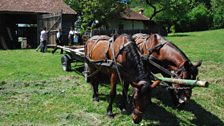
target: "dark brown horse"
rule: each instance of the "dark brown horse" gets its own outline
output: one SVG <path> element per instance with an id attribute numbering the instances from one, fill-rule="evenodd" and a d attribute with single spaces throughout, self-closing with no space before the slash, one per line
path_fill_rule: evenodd
<path id="1" fill-rule="evenodd" d="M 197 64 L 192 64 L 188 57 L 174 44 L 166 40 L 161 36 L 157 34 L 148 35 L 139 33 L 134 35 L 133 36 L 134 41 L 135 41 L 139 48 L 142 54 L 148 58 L 150 62 L 149 65 L 150 69 L 154 74 L 159 73 L 166 77 L 171 77 L 186 79 L 192 79 L 194 80 L 198 74 L 198 68 L 201 64 L 201 62 L 195 63 Z M 185 86 L 181 86 L 177 84 L 173 86 L 175 87 L 170 90 L 175 105 L 180 105 L 183 103 L 187 102 L 190 98 L 192 93 L 192 88 L 194 87 Z"/>
<path id="2" fill-rule="evenodd" d="M 126 97 L 129 83 L 134 89 L 133 100 L 134 106 L 134 110 L 132 115 L 134 123 L 139 123 L 142 119 L 142 104 L 144 93 L 148 91 L 150 88 L 151 79 L 150 81 L 148 75 L 145 70 L 142 59 L 141 60 L 137 45 L 131 40 L 130 36 L 126 35 L 119 35 L 113 43 L 108 36 L 95 36 L 89 39 L 86 43 L 85 48 L 86 64 L 88 67 L 88 79 L 91 84 L 93 88 L 93 101 L 99 101 L 98 94 L 98 88 L 100 76 L 97 76 L 99 71 L 110 76 L 110 86 L 111 88 L 109 98 L 109 104 L 107 108 L 107 113 L 109 116 L 113 116 L 112 109 L 112 105 L 114 98 L 116 94 L 116 85 L 118 81 L 122 78 L 124 82 L 122 94 L 123 94 L 124 101 Z M 123 107 L 125 110 L 125 106 L 123 103 Z"/>

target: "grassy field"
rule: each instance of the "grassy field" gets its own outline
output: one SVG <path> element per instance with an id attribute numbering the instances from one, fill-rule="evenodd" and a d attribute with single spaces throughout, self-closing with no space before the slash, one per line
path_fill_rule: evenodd
<path id="1" fill-rule="evenodd" d="M 106 114 L 107 101 L 109 92 L 109 86 L 105 84 L 99 87 L 100 99 L 100 103 L 93 103 L 91 98 L 92 94 L 92 90 L 89 84 L 85 83 L 84 78 L 77 70 L 81 70 L 82 63 L 73 66 L 74 71 L 70 72 L 63 72 L 60 65 L 60 55 L 58 51 L 56 54 L 46 53 L 41 53 L 34 50 L 0 50 L 0 125 L 59 125 L 102 126 L 112 125 L 119 126 L 128 126 L 133 125 L 130 114 L 121 114 L 115 101 L 113 110 L 116 114 L 114 119 L 108 118 Z M 152 104 L 147 105 L 145 111 L 144 118 L 140 125 L 189 126 L 224 126 L 224 49 L 224 29 L 210 31 L 185 33 L 171 34 L 166 38 L 173 42 L 185 52 L 192 62 L 199 60 L 203 60 L 203 64 L 200 68 L 199 78 L 210 82 L 209 88 L 194 88 L 191 101 L 181 110 L 175 109 L 172 104 L 169 94 L 165 89 L 159 87 L 153 90 L 153 94 Z M 121 85 L 118 88 L 118 97 L 121 93 Z M 116 98 L 117 102 L 119 97 Z"/>

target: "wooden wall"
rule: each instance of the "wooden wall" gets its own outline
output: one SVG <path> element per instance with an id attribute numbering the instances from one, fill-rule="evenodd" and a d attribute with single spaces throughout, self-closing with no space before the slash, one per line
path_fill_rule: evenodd
<path id="1" fill-rule="evenodd" d="M 62 29 L 63 39 L 63 41 L 66 45 L 68 40 L 67 39 L 68 33 L 70 29 L 71 25 L 72 27 L 76 19 L 76 17 L 75 15 L 71 15 L 59 13 L 55 13 L 53 14 L 44 14 L 39 16 L 38 19 L 38 37 L 40 34 L 40 32 L 43 27 L 47 27 L 47 30 L 51 32 L 49 32 L 48 41 L 48 46 L 52 46 L 56 45 L 56 34 L 59 29 Z"/>

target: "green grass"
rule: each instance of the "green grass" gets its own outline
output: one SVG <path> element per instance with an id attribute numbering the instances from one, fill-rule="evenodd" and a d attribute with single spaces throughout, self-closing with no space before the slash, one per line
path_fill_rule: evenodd
<path id="1" fill-rule="evenodd" d="M 116 103 L 118 99 L 114 102 L 113 111 L 116 114 L 114 119 L 108 118 L 106 114 L 107 101 L 109 92 L 109 85 L 102 85 L 99 87 L 100 97 L 100 103 L 92 103 L 92 90 L 89 84 L 85 83 L 83 76 L 78 72 L 63 72 L 60 65 L 60 54 L 42 53 L 31 50 L 0 50 L 0 125 L 75 125 L 88 126 L 103 125 L 101 126 L 110 125 L 122 126 L 125 125 L 133 125 L 130 114 L 122 114 L 118 108 Z M 167 39 L 173 42 L 184 51 L 191 60 L 192 61 L 203 60 L 203 64 L 200 68 L 199 78 L 202 80 L 208 80 L 210 84 L 209 88 L 194 88 L 191 101 L 187 104 L 183 110 L 178 110 L 173 107 L 171 101 L 169 94 L 165 89 L 157 88 L 153 90 L 153 94 L 152 104 L 146 106 L 144 118 L 140 125 L 189 126 L 212 126 L 210 125 L 219 126 L 224 125 L 224 71 L 223 73 L 224 65 L 224 29 L 217 30 L 201 32 L 181 33 L 169 35 Z M 119 86 L 118 94 L 121 94 L 121 86 Z M 73 66 L 73 68 L 78 68 L 78 66 Z"/>

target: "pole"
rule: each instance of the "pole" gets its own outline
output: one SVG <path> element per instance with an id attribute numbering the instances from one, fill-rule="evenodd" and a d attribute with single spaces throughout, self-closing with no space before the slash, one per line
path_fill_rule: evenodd
<path id="1" fill-rule="evenodd" d="M 181 79 L 169 78 L 157 77 L 158 79 L 162 81 L 174 83 L 175 84 L 176 83 L 177 84 L 188 85 L 193 86 L 204 87 L 208 87 L 209 85 L 210 84 L 206 81 L 192 80 L 185 79 Z"/>

